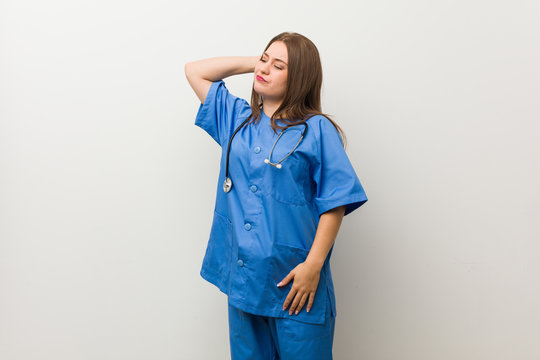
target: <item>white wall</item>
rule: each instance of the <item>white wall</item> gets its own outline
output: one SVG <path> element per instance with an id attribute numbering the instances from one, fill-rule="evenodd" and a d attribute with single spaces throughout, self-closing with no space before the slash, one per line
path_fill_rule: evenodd
<path id="1" fill-rule="evenodd" d="M 324 68 L 323 107 L 344 129 L 349 140 L 348 153 L 369 197 L 368 203 L 344 219 L 332 258 L 338 310 L 334 349 L 335 359 L 404 360 L 539 359 L 540 303 L 539 147 L 540 94 L 539 3 L 535 1 L 265 1 L 213 1 L 184 3 L 173 1 L 0 1 L 0 358 L 9 360 L 140 359 L 229 359 L 226 297 L 198 275 L 209 233 L 218 171 L 219 146 L 193 123 L 199 102 L 182 73 L 186 62 L 213 56 L 259 55 L 268 41 L 281 31 L 296 31 L 310 38 L 319 48 Z M 248 74 L 225 79 L 230 91 L 249 100 L 252 77 Z"/>

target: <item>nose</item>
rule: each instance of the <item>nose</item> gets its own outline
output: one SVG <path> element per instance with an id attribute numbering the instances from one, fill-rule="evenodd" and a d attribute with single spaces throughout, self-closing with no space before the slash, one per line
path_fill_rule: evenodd
<path id="1" fill-rule="evenodd" d="M 261 71 L 266 74 L 268 73 L 269 66 L 269 62 L 268 61 L 261 64 Z"/>

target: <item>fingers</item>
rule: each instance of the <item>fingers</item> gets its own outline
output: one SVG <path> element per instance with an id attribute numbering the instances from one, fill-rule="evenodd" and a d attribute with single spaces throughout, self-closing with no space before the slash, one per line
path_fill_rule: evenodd
<path id="1" fill-rule="evenodd" d="M 292 315 L 299 303 L 303 294 L 299 292 L 297 292 L 292 288 L 287 297 L 285 301 L 285 304 L 284 309 L 286 309 L 289 302 L 292 300 L 292 303 L 289 309 L 289 315 Z"/>
<path id="2" fill-rule="evenodd" d="M 300 312 L 304 305 L 310 294 L 310 293 L 306 292 L 304 293 L 296 292 L 296 293 L 291 289 L 284 303 L 283 310 L 287 308 L 290 301 L 293 300 L 293 301 L 290 308 L 289 309 L 289 315 L 292 315 L 293 313 L 298 314 Z M 312 300 L 311 303 L 313 302 Z"/>
<path id="3" fill-rule="evenodd" d="M 304 294 L 297 293 L 289 312 L 289 315 L 292 315 L 293 311 L 297 315 L 301 310 L 309 294 L 310 293 L 302 293 Z"/>
<path id="4" fill-rule="evenodd" d="M 282 281 L 281 281 L 276 285 L 279 287 L 283 286 L 289 283 L 291 279 L 293 279 L 295 274 L 293 269 Z"/>
<path id="5" fill-rule="evenodd" d="M 307 307 L 306 306 L 306 310 L 308 313 L 311 309 L 314 301 L 315 293 L 313 292 L 311 293 L 310 294 L 310 295 Z"/>
<path id="6" fill-rule="evenodd" d="M 296 293 L 296 290 L 292 288 L 291 289 L 288 294 L 284 302 L 283 306 L 283 310 L 286 310 L 289 304 L 293 299 Z"/>

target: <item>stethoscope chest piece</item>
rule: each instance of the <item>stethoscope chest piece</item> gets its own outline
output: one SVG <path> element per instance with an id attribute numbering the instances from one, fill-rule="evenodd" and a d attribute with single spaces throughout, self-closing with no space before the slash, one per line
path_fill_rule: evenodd
<path id="1" fill-rule="evenodd" d="M 232 186 L 232 180 L 228 177 L 226 177 L 226 178 L 223 185 L 223 189 L 225 193 L 228 193 L 230 190 Z"/>

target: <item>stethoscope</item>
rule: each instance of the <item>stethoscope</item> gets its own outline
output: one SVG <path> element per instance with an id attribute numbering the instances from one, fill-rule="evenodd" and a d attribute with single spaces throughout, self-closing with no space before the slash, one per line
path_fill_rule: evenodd
<path id="1" fill-rule="evenodd" d="M 302 125 L 304 125 L 304 129 L 298 141 L 294 147 L 284 158 L 274 164 L 271 160 L 273 151 L 277 142 L 284 132 L 290 129 L 291 125 L 282 130 L 279 135 L 276 139 L 269 154 L 268 158 L 264 159 L 265 163 L 273 166 L 279 169 L 282 167 L 281 163 L 295 150 L 300 143 L 304 136 L 306 132 L 308 127 L 306 122 L 303 122 Z M 232 187 L 232 181 L 229 176 L 229 156 L 231 143 L 236 133 L 249 121 L 249 116 L 241 125 L 236 128 L 229 140 L 227 149 L 226 162 L 225 180 L 223 186 L 224 193 L 228 193 Z"/>

